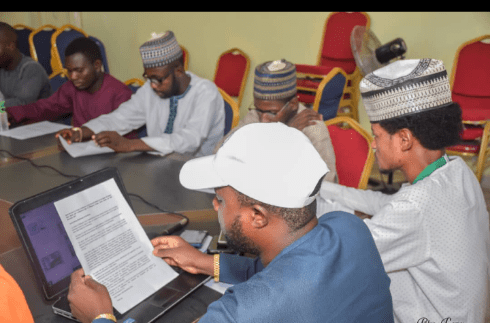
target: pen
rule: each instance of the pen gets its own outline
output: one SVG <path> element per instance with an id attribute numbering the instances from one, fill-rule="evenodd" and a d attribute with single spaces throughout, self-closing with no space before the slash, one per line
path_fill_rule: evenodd
<path id="1" fill-rule="evenodd" d="M 177 223 L 177 224 L 170 228 L 165 230 L 160 234 L 162 235 L 169 235 L 179 230 L 185 226 L 188 222 L 188 220 L 187 218 L 183 218 L 182 220 Z"/>

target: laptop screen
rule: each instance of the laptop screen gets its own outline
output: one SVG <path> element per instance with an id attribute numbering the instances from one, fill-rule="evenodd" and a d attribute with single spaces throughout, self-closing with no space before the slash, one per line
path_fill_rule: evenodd
<path id="1" fill-rule="evenodd" d="M 18 233 L 24 249 L 33 268 L 36 279 L 42 288 L 45 298 L 50 300 L 66 292 L 70 283 L 71 272 L 82 267 L 66 232 L 56 208 L 55 203 L 65 198 L 91 188 L 103 182 L 114 179 L 118 187 L 131 207 L 130 201 L 119 174 L 116 168 L 111 167 L 95 172 L 36 195 L 17 202 L 9 209 L 9 213 Z"/>
<path id="2" fill-rule="evenodd" d="M 77 269 L 82 267 L 76 255 L 73 247 L 69 239 L 56 209 L 54 203 L 50 203 L 29 211 L 21 215 L 22 222 L 31 243 L 32 247 L 48 285 L 52 286 L 71 275 L 71 273 Z"/>
<path id="3" fill-rule="evenodd" d="M 44 296 L 47 300 L 60 299 L 52 306 L 55 313 L 70 317 L 70 309 L 65 296 L 69 287 L 72 271 L 82 267 L 80 263 L 58 212 L 60 202 L 65 199 L 88 189 L 92 190 L 103 183 L 114 181 L 131 208 L 129 197 L 116 168 L 106 168 L 36 195 L 17 202 L 8 210 L 33 270 L 35 279 L 42 288 Z M 151 322 L 207 281 L 210 276 L 202 275 L 195 275 L 183 272 L 170 282 L 129 310 L 121 314 L 115 312 L 123 321 L 127 318 L 141 322 Z M 162 279 L 166 279 L 164 274 Z"/>

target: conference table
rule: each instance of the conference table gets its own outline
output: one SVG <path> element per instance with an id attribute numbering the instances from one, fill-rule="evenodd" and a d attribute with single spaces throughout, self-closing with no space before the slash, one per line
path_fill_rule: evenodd
<path id="1" fill-rule="evenodd" d="M 35 322 L 74 322 L 52 312 L 51 306 L 54 302 L 46 301 L 36 283 L 34 274 L 8 214 L 8 209 L 13 203 L 68 182 L 79 176 L 84 176 L 107 167 L 117 167 L 125 187 L 130 196 L 131 205 L 144 229 L 148 232 L 158 232 L 173 225 L 181 219 L 177 213 L 184 215 L 190 220 L 185 229 L 207 230 L 210 235 L 219 235 L 219 226 L 216 213 L 212 208 L 213 194 L 188 190 L 179 183 L 179 173 L 182 166 L 189 157 L 176 154 L 163 157 L 143 152 L 125 153 L 110 153 L 73 158 L 65 151 L 60 148 L 53 134 L 20 140 L 4 136 L 0 135 L 0 263 L 17 282 L 24 293 Z M 156 322 L 192 322 L 204 314 L 208 305 L 223 295 L 207 286 L 202 286 L 159 318 Z M 7 150 L 13 155 L 31 160 L 35 165 L 24 159 L 15 158 L 2 150 Z M 180 234 L 181 230 L 174 233 Z"/>

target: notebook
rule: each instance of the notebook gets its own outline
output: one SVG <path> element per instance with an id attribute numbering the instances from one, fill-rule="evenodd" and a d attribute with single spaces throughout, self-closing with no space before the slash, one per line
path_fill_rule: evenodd
<path id="1" fill-rule="evenodd" d="M 36 195 L 17 202 L 9 209 L 9 213 L 30 263 L 34 272 L 37 283 L 47 301 L 57 300 L 52 306 L 54 313 L 76 320 L 71 314 L 70 308 L 66 297 L 72 272 L 81 267 L 72 245 L 68 237 L 54 203 L 60 200 L 88 189 L 106 181 L 113 179 L 127 202 L 131 206 L 129 198 L 119 174 L 116 168 L 110 167 L 90 174 Z M 119 322 L 152 322 L 207 281 L 211 277 L 204 275 L 196 275 L 174 268 L 179 275 L 159 290 L 125 313 L 120 313 L 115 310 L 115 315 Z M 49 252 L 45 252 L 46 243 L 50 245 Z"/>

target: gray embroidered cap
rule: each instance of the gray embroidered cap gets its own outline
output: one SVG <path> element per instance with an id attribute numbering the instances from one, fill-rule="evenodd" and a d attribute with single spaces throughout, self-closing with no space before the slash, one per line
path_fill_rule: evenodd
<path id="1" fill-rule="evenodd" d="M 380 121 L 417 113 L 446 106 L 452 103 L 450 87 L 446 70 L 442 61 L 433 59 L 414 59 L 412 60 L 399 60 L 377 70 L 365 76 L 361 81 L 359 85 L 364 106 L 371 122 L 378 122 Z"/>
<path id="2" fill-rule="evenodd" d="M 175 37 L 172 31 L 167 31 L 166 33 L 160 34 L 152 33 L 152 39 L 146 42 L 139 48 L 142 58 L 144 68 L 151 68 L 155 67 L 164 66 L 180 58 L 183 54 L 182 50 Z"/>

